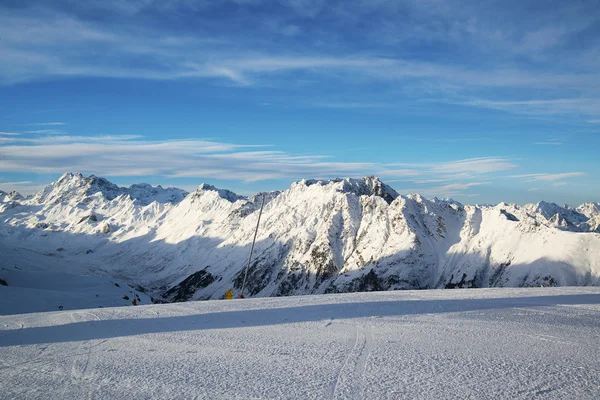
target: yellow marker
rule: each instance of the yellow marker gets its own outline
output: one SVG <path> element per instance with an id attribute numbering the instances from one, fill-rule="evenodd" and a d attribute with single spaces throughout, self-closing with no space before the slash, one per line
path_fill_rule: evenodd
<path id="1" fill-rule="evenodd" d="M 227 300 L 231 300 L 233 296 L 232 290 L 227 290 L 225 294 L 225 299 Z"/>

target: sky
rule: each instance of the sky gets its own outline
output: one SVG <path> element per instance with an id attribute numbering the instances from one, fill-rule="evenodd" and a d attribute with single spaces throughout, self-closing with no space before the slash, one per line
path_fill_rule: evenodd
<path id="1" fill-rule="evenodd" d="M 600 4 L 596 1 L 563 1 L 321 0 L 162 0 L 27 0 L 0 1 L 0 190 L 33 193 L 66 172 L 101 175 L 122 186 L 142 182 L 194 190 L 202 181 L 247 195 L 266 190 L 282 190 L 298 179 L 377 176 L 402 194 L 419 193 L 427 197 L 450 197 L 469 204 L 548 201 L 575 205 L 600 198 Z"/>

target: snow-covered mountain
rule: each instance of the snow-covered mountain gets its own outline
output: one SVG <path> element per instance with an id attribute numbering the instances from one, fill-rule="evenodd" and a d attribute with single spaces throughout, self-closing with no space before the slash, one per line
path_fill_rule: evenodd
<path id="1" fill-rule="evenodd" d="M 15 191 L 10 191 L 12 192 L 7 193 L 1 190 L 0 191 L 0 203 L 3 202 L 16 201 L 25 200 L 25 197 L 23 196 L 19 193 Z"/>
<path id="2" fill-rule="evenodd" d="M 540 203 L 527 205 L 523 208 L 530 214 L 543 221 L 548 225 L 564 230 L 584 232 L 589 231 L 600 232 L 600 218 L 599 203 L 585 203 L 576 208 L 566 205 L 562 207 L 556 204 L 542 201 Z"/>
<path id="3" fill-rule="evenodd" d="M 361 179 L 305 180 L 294 183 L 285 191 L 268 193 L 246 286 L 246 296 L 277 296 L 299 294 L 401 289 L 515 286 L 600 285 L 600 203 L 588 203 L 575 208 L 542 202 L 523 206 L 502 203 L 494 206 L 468 206 L 451 200 L 427 199 L 419 195 L 401 196 L 374 176 Z M 166 300 L 221 299 L 229 288 L 239 295 L 262 196 L 245 197 L 203 183 L 193 194 L 174 188 L 165 189 L 144 184 L 121 188 L 100 177 L 66 174 L 30 199 L 13 198 L 0 204 L 0 251 L 7 255 L 0 260 L 0 268 L 36 268 L 47 271 L 61 264 L 61 272 L 90 273 L 143 286 L 152 297 Z M 17 257 L 17 249 L 34 251 L 36 255 L 29 258 Z"/>
<path id="4" fill-rule="evenodd" d="M 184 190 L 170 187 L 164 190 L 160 185 L 155 187 L 145 183 L 131 185 L 129 188 L 119 187 L 104 178 L 94 176 L 84 177 L 80 174 L 65 173 L 57 181 L 47 186 L 33 197 L 33 201 L 40 204 L 76 203 L 85 201 L 95 194 L 101 194 L 104 199 L 108 200 L 112 200 L 123 194 L 127 195 L 133 199 L 138 200 L 142 205 L 147 205 L 155 201 L 161 203 L 178 203 L 189 193 Z"/>

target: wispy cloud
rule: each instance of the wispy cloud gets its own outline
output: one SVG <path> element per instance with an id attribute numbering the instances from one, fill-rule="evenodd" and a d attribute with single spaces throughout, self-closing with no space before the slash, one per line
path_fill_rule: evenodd
<path id="1" fill-rule="evenodd" d="M 374 163 L 349 163 L 329 161 L 322 155 L 295 155 L 279 151 L 267 150 L 270 146 L 266 145 L 250 145 L 226 143 L 207 140 L 188 140 L 156 141 L 138 140 L 139 136 L 102 136 L 94 137 L 72 136 L 59 136 L 55 138 L 27 138 L 19 142 L 0 147 L 0 170 L 13 172 L 58 173 L 66 171 L 77 171 L 116 176 L 143 176 L 194 177 L 206 179 L 226 179 L 250 182 L 271 179 L 292 179 L 310 177 L 356 176 L 377 172 L 381 167 Z"/>
<path id="2" fill-rule="evenodd" d="M 25 131 L 22 133 L 31 134 L 47 134 L 51 135 L 60 134 L 64 134 L 64 132 L 59 130 L 53 129 L 41 129 L 37 130 L 31 130 Z"/>
<path id="3" fill-rule="evenodd" d="M 0 136 L 18 136 L 21 134 L 14 132 L 0 132 Z"/>
<path id="4" fill-rule="evenodd" d="M 489 173 L 493 172 L 504 171 L 516 168 L 518 166 L 505 157 L 481 157 L 479 158 L 473 158 L 454 161 L 434 163 L 412 164 L 390 164 L 390 166 L 401 167 L 412 167 L 429 170 L 430 172 L 438 174 L 444 174 L 447 176 L 454 176 L 457 178 L 467 178 L 471 176 Z"/>
<path id="5" fill-rule="evenodd" d="M 43 122 L 41 123 L 31 123 L 27 125 L 36 126 L 59 126 L 67 124 L 64 122 Z"/>
<path id="6" fill-rule="evenodd" d="M 465 193 L 465 191 L 471 188 L 491 184 L 491 182 L 470 182 L 466 183 L 455 183 L 430 187 L 419 187 L 405 188 L 400 190 L 401 193 L 416 193 L 427 196 L 445 197 L 460 196 L 470 197 L 479 196 L 479 194 L 473 194 Z"/>
<path id="7" fill-rule="evenodd" d="M 388 103 L 373 103 L 351 102 L 346 102 L 330 103 L 326 102 L 324 103 L 315 103 L 313 107 L 336 109 L 387 109 L 398 108 L 399 106 L 398 104 Z"/>
<path id="8" fill-rule="evenodd" d="M 8 192 L 16 191 L 24 195 L 31 194 L 37 192 L 43 188 L 45 184 L 34 183 L 33 181 L 16 181 L 12 182 L 0 182 L 0 190 Z"/>
<path id="9" fill-rule="evenodd" d="M 456 181 L 516 167 L 511 162 L 499 157 L 462 160 L 439 163 L 410 164 L 410 169 L 401 164 L 393 165 L 374 162 L 340 162 L 322 154 L 297 155 L 277 150 L 266 144 L 258 145 L 238 144 L 196 139 L 163 141 L 150 141 L 136 135 L 64 136 L 19 138 L 0 148 L 0 171 L 40 173 L 61 173 L 67 171 L 85 172 L 113 176 L 162 176 L 176 178 L 220 179 L 239 180 L 247 182 L 276 179 L 355 177 L 373 174 L 391 182 L 401 177 L 402 181 L 429 182 L 451 181 L 432 190 L 439 192 L 457 193 L 474 186 L 489 184 L 489 181 L 460 183 Z M 438 177 L 441 173 L 445 174 L 442 180 Z"/>
<path id="10" fill-rule="evenodd" d="M 567 173 L 543 174 L 542 173 L 536 174 L 532 174 L 512 175 L 511 178 L 517 178 L 524 179 L 529 182 L 537 181 L 552 182 L 559 181 L 563 179 L 581 177 L 588 175 L 584 172 L 569 172 Z"/>
<path id="11" fill-rule="evenodd" d="M 533 144 L 540 145 L 562 145 L 562 143 L 561 142 L 551 141 L 548 141 L 544 142 L 536 142 Z"/>
<path id="12" fill-rule="evenodd" d="M 489 100 L 481 99 L 466 101 L 459 103 L 464 105 L 506 111 L 521 114 L 563 115 L 576 115 L 593 116 L 600 115 L 600 98 L 562 98 L 558 99 L 545 99 L 512 101 L 500 100 Z"/>
<path id="13" fill-rule="evenodd" d="M 29 185 L 33 183 L 32 181 L 16 181 L 14 182 L 0 182 L 0 186 L 20 186 Z"/>

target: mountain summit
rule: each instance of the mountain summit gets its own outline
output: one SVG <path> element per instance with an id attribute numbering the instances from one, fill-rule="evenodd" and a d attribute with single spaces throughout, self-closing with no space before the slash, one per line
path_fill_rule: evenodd
<path id="1" fill-rule="evenodd" d="M 155 187 L 144 183 L 131 185 L 130 188 L 120 187 L 103 178 L 92 175 L 85 177 L 81 174 L 65 173 L 58 180 L 44 188 L 33 197 L 33 200 L 39 204 L 55 204 L 73 201 L 74 202 L 81 202 L 86 198 L 91 196 L 101 194 L 105 200 L 112 200 L 123 194 L 127 194 L 133 199 L 138 200 L 142 205 L 147 205 L 154 201 L 161 203 L 178 203 L 189 193 L 185 190 L 174 188 L 163 189 L 160 185 Z"/>

